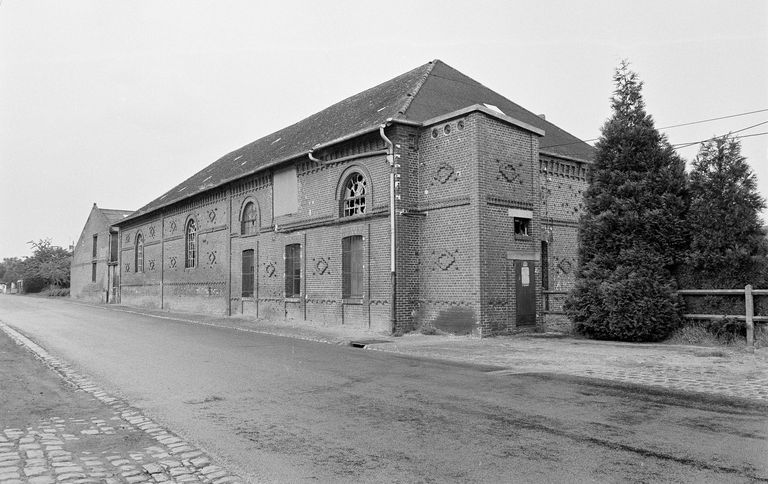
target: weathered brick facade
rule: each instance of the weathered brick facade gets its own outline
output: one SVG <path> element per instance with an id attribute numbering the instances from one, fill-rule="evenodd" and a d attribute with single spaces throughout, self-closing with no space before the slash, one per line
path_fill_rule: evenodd
<path id="1" fill-rule="evenodd" d="M 74 249 L 70 275 L 70 297 L 91 302 L 116 302 L 120 272 L 117 266 L 118 257 L 117 251 L 113 254 L 111 250 L 112 237 L 118 237 L 117 229 L 110 230 L 111 225 L 130 214 L 130 211 L 101 209 L 94 203 L 88 218 Z"/>
<path id="2" fill-rule="evenodd" d="M 506 109 L 475 103 L 426 117 L 435 101 L 420 106 L 416 93 L 431 81 L 432 66 L 412 77 L 412 86 L 401 103 L 379 108 L 370 92 L 392 87 L 386 83 L 328 110 L 350 109 L 347 132 L 338 127 L 336 137 L 284 157 L 264 152 L 280 149 L 288 130 L 296 138 L 308 137 L 296 127 L 287 128 L 228 155 L 120 223 L 121 303 L 168 310 L 340 324 L 398 333 L 426 327 L 458 334 L 495 335 L 541 324 L 543 308 L 542 283 L 553 289 L 571 287 L 576 260 L 577 225 L 588 160 L 553 153 L 543 154 L 539 144 L 550 125 L 522 110 L 524 121 L 506 113 L 515 105 L 491 99 Z M 364 180 L 365 189 L 362 214 L 350 209 L 348 182 L 352 179 Z M 359 124 L 353 102 L 374 113 L 389 109 L 384 120 Z M 255 207 L 255 233 L 242 226 L 246 207 Z M 354 256 L 343 252 L 344 239 L 359 244 Z M 423 119 L 411 120 L 404 116 L 412 102 Z M 321 112 L 304 128 L 310 130 L 329 114 Z M 236 170 L 258 161 L 256 168 L 238 175 Z M 355 288 L 351 296 L 343 292 L 352 284 Z M 391 237 L 393 223 L 395 244 L 392 252 Z M 350 265 L 360 269 L 350 276 Z M 394 251 L 394 278 L 390 268 Z"/>

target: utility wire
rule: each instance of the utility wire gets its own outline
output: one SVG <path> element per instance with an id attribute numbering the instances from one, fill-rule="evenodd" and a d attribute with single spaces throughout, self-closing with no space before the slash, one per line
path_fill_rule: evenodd
<path id="1" fill-rule="evenodd" d="M 684 143 L 680 143 L 672 145 L 675 148 L 684 148 L 693 145 L 720 138 L 727 135 L 722 135 L 718 136 L 715 136 L 704 140 L 692 142 Z M 768 120 L 763 122 L 759 123 L 728 133 L 729 134 L 734 134 L 748 130 L 761 125 L 768 124 Z M 733 137 L 738 139 L 746 136 Z"/>
<path id="2" fill-rule="evenodd" d="M 681 149 L 695 145 L 705 142 L 714 140 L 723 136 L 717 136 L 711 138 L 699 141 L 680 144 L 673 145 L 673 148 L 677 149 Z M 739 139 L 760 136 L 768 134 L 768 132 L 757 133 L 737 136 L 731 137 L 734 139 Z M 765 124 L 764 122 L 760 124 Z"/>
<path id="3" fill-rule="evenodd" d="M 704 123 L 707 122 L 725 119 L 747 115 L 752 114 L 764 112 L 768 111 L 768 109 L 762 109 L 760 110 L 719 117 L 713 118 L 697 121 L 680 124 L 662 127 L 657 129 L 668 129 L 685 126 Z"/>
<path id="4" fill-rule="evenodd" d="M 767 112 L 768 108 L 763 109 L 729 115 L 713 118 L 706 119 L 673 125 L 657 128 L 659 130 L 670 129 L 679 127 L 692 125 L 719 120 L 726 119 L 759 113 Z M 578 144 L 582 142 L 588 142 L 597 141 L 600 137 L 589 139 L 566 143 L 545 146 L 539 147 L 542 149 Z"/>

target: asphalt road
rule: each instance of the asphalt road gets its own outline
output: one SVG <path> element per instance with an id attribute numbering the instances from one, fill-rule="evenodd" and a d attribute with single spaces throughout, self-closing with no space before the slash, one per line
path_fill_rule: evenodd
<path id="1" fill-rule="evenodd" d="M 57 300 L 0 295 L 0 320 L 19 330 L 149 416 L 215 456 L 249 481 L 318 482 L 745 482 L 768 479 L 768 416 L 763 409 L 663 395 L 651 395 L 625 388 L 541 375 L 493 374 L 494 368 L 463 365 L 155 318 Z"/>

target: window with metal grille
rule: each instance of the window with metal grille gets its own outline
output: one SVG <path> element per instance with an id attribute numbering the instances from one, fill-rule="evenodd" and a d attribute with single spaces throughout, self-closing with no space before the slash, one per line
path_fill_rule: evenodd
<path id="1" fill-rule="evenodd" d="M 242 213 L 241 222 L 241 234 L 245 235 L 249 234 L 253 234 L 257 233 L 258 222 L 257 218 L 258 218 L 255 202 L 248 202 L 245 206 Z"/>
<path id="2" fill-rule="evenodd" d="M 342 241 L 342 298 L 363 298 L 363 276 L 364 272 L 363 259 L 363 240 L 362 236 L 357 235 L 343 238 Z"/>
<path id="3" fill-rule="evenodd" d="M 242 251 L 242 297 L 254 297 L 254 250 L 252 249 Z"/>
<path id="4" fill-rule="evenodd" d="M 98 263 L 94 262 L 92 264 L 92 282 L 96 282 L 97 264 Z"/>
<path id="5" fill-rule="evenodd" d="M 138 234 L 136 237 L 135 260 L 135 272 L 144 272 L 144 239 L 142 234 Z"/>
<path id="6" fill-rule="evenodd" d="M 96 233 L 94 236 L 93 234 L 92 251 L 92 258 L 96 258 L 97 256 L 97 244 L 98 236 Z"/>
<path id="7" fill-rule="evenodd" d="M 361 173 L 354 173 L 346 179 L 344 191 L 342 213 L 344 217 L 357 215 L 366 213 L 367 182 Z"/>
<path id="8" fill-rule="evenodd" d="M 191 268 L 195 267 L 197 258 L 197 228 L 194 220 L 191 218 L 187 224 L 186 230 L 185 251 L 185 268 Z"/>
<path id="9" fill-rule="evenodd" d="M 286 246 L 285 251 L 285 297 L 299 297 L 301 293 L 301 244 L 292 244 Z"/>

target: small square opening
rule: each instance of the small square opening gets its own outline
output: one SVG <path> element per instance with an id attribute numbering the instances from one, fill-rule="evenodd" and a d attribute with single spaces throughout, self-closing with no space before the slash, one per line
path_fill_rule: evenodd
<path id="1" fill-rule="evenodd" d="M 514 230 L 515 236 L 524 237 L 530 237 L 530 219 L 526 218 L 522 218 L 514 217 Z"/>

